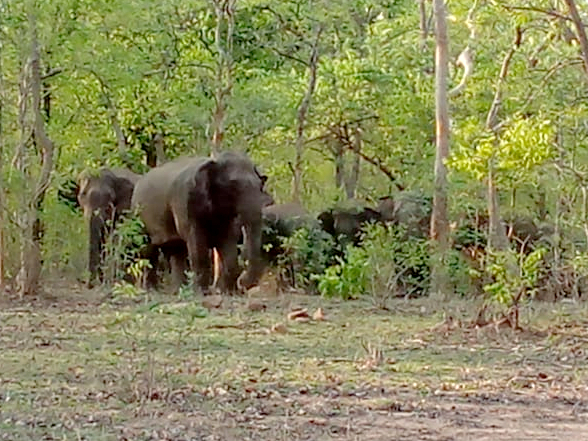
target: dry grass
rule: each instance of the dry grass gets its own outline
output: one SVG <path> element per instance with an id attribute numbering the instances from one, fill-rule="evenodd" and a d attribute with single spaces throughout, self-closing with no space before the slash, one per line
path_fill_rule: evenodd
<path id="1" fill-rule="evenodd" d="M 174 298 L 158 296 L 122 302 L 104 301 L 102 293 L 55 285 L 50 300 L 4 303 L 0 317 L 0 439 L 120 440 L 255 439 L 390 439 L 391 429 L 401 440 L 471 439 L 460 435 L 488 424 L 488 439 L 560 439 L 563 434 L 588 433 L 588 316 L 583 305 L 533 304 L 522 319 L 526 332 L 490 328 L 476 329 L 461 324 L 474 317 L 474 308 L 462 300 L 444 306 L 444 313 L 429 300 L 396 301 L 388 312 L 375 311 L 367 301 L 341 302 L 306 296 L 282 296 L 259 300 L 265 307 L 252 311 L 246 299 L 226 298 L 220 308 L 209 311 L 205 318 L 199 302 L 181 302 Z M 500 438 L 500 409 L 510 415 L 531 411 L 531 418 L 539 418 L 543 426 L 523 418 L 520 429 L 506 420 L 505 438 Z M 287 314 L 295 307 L 307 308 L 310 314 L 322 306 L 327 320 L 288 321 Z M 485 439 L 481 428 L 476 438 Z"/>

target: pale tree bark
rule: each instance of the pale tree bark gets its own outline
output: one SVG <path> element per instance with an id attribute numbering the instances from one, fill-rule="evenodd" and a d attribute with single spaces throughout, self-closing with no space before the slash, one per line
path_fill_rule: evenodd
<path id="1" fill-rule="evenodd" d="M 323 28 L 322 24 L 318 26 L 315 33 L 315 38 L 311 50 L 310 58 L 308 63 L 309 73 L 309 80 L 307 89 L 304 97 L 302 100 L 297 113 L 297 136 L 295 146 L 295 159 L 293 169 L 292 201 L 300 203 L 302 180 L 302 160 L 305 141 L 304 136 L 304 130 L 306 122 L 306 118 L 314 91 L 316 86 L 317 70 L 319 59 L 318 46 Z"/>
<path id="2" fill-rule="evenodd" d="M 496 189 L 495 165 L 494 167 L 495 158 L 491 157 L 488 166 L 488 211 L 489 221 L 488 244 L 488 249 L 504 250 L 508 248 L 508 240 L 505 227 L 502 223 L 497 188 Z M 513 44 L 504 58 L 495 88 L 495 92 L 493 100 L 487 116 L 486 125 L 486 129 L 496 132 L 499 128 L 498 113 L 502 99 L 502 89 L 507 76 L 511 60 L 515 52 L 520 46 L 522 38 L 522 30 L 517 27 Z"/>
<path id="3" fill-rule="evenodd" d="M 5 244 L 5 232 L 4 228 L 5 224 L 5 217 L 4 212 L 5 208 L 4 177 L 3 173 L 4 163 L 4 142 L 3 123 L 5 94 L 2 59 L 3 55 L 3 43 L 0 39 L 0 291 L 5 287 L 5 254 L 4 250 Z"/>
<path id="4" fill-rule="evenodd" d="M 37 36 L 36 19 L 34 13 L 28 12 L 28 22 L 31 36 L 30 89 L 32 101 L 33 141 L 41 156 L 41 171 L 34 185 L 27 205 L 23 207 L 25 211 L 25 234 L 21 248 L 21 267 L 17 276 L 18 292 L 21 296 L 35 293 L 37 289 L 41 270 L 41 244 L 42 230 L 40 214 L 45 194 L 50 182 L 50 177 L 53 167 L 53 144 L 45 132 L 45 124 L 42 113 L 42 101 L 41 90 L 42 86 L 39 45 Z M 31 171 L 29 169 L 28 176 L 32 179 Z"/>
<path id="5" fill-rule="evenodd" d="M 588 41 L 585 30 L 584 25 L 581 19 L 576 5 L 574 0 L 565 0 L 566 5 L 567 4 L 570 15 L 576 29 L 576 30 L 580 44 L 582 58 L 586 75 L 588 75 Z"/>
<path id="6" fill-rule="evenodd" d="M 214 7 L 217 21 L 215 31 L 215 43 L 218 57 L 216 75 L 216 87 L 214 96 L 215 106 L 212 117 L 212 131 L 211 144 L 213 157 L 217 156 L 222 149 L 225 127 L 227 101 L 232 92 L 233 84 L 233 71 L 232 48 L 234 28 L 234 16 L 236 0 L 213 0 Z M 224 22 L 226 22 L 226 34 L 223 39 L 222 31 Z"/>
<path id="7" fill-rule="evenodd" d="M 440 298 L 447 298 L 450 292 L 450 283 L 446 264 L 449 247 L 449 230 L 447 200 L 447 172 L 445 161 L 449 155 L 450 132 L 447 83 L 448 75 L 448 60 L 449 44 L 447 28 L 445 0 L 434 0 L 435 29 L 436 34 L 435 72 L 436 104 L 436 153 L 434 174 L 435 176 L 433 206 L 430 232 L 433 250 L 431 258 L 431 295 Z"/>

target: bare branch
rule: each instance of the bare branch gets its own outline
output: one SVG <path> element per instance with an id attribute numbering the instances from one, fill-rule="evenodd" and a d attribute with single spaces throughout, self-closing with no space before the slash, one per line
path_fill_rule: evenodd
<path id="1" fill-rule="evenodd" d="M 472 45 L 475 43 L 476 33 L 474 22 L 474 14 L 478 6 L 478 0 L 475 0 L 473 5 L 469 10 L 465 23 L 470 31 L 469 41 L 465 49 L 460 53 L 456 64 L 462 66 L 464 70 L 459 84 L 449 92 L 449 97 L 457 96 L 465 89 L 466 83 L 469 77 L 472 75 L 474 66 Z"/>
<path id="2" fill-rule="evenodd" d="M 516 51 L 520 46 L 522 40 L 523 30 L 518 26 L 515 31 L 515 38 L 511 47 L 503 60 L 499 76 L 495 88 L 495 94 L 487 117 L 486 124 L 487 128 L 494 131 L 497 125 L 497 117 L 501 102 L 502 94 L 502 87 L 506 79 L 511 59 Z"/>
<path id="3" fill-rule="evenodd" d="M 500 6 L 510 12 L 515 11 L 522 11 L 537 12 L 546 15 L 565 20 L 570 21 L 570 17 L 563 14 L 557 12 L 551 9 L 544 9 L 536 7 L 530 6 L 518 6 L 512 5 L 500 4 Z"/>
<path id="4" fill-rule="evenodd" d="M 306 121 L 306 117 L 314 91 L 316 86 L 317 68 L 319 60 L 319 55 L 318 46 L 323 29 L 323 25 L 319 24 L 316 29 L 314 42 L 311 51 L 309 62 L 309 80 L 307 89 L 298 109 L 297 116 L 298 123 L 297 126 L 297 136 L 295 148 L 295 153 L 294 176 L 293 182 L 292 197 L 294 201 L 299 201 L 302 175 L 302 155 L 304 144 L 304 129 Z"/>

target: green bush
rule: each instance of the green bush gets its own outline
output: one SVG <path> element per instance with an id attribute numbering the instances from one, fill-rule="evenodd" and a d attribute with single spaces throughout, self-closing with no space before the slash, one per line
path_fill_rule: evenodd
<path id="1" fill-rule="evenodd" d="M 489 252 L 487 256 L 487 263 L 485 269 L 488 274 L 493 281 L 483 286 L 486 294 L 486 303 L 499 305 L 507 309 L 517 305 L 520 301 L 533 296 L 537 289 L 537 283 L 543 267 L 543 259 L 546 252 L 546 248 L 539 248 L 526 255 L 519 255 L 515 250 L 509 249 L 505 251 L 496 252 Z"/>
<path id="2" fill-rule="evenodd" d="M 321 274 L 333 263 L 336 246 L 333 237 L 319 228 L 308 228 L 304 227 L 295 230 L 291 236 L 282 239 L 282 247 L 284 251 L 278 259 L 278 266 L 281 270 L 283 275 L 292 286 L 303 289 L 309 292 L 316 292 L 317 288 L 316 283 L 316 275 Z"/>
<path id="3" fill-rule="evenodd" d="M 400 296 L 415 296 L 428 291 L 430 276 L 428 262 L 429 256 L 428 241 L 424 239 L 408 236 L 404 229 L 396 226 L 368 225 L 365 229 L 361 247 L 349 246 L 346 251 L 346 259 L 339 258 L 338 264 L 331 266 L 322 274 L 316 276 L 320 293 L 325 296 L 338 296 L 346 299 L 357 298 L 363 295 L 370 295 L 378 306 L 384 306 L 388 298 Z"/>

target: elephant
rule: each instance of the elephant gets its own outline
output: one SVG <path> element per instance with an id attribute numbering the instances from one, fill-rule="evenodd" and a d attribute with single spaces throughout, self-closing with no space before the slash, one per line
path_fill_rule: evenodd
<path id="1" fill-rule="evenodd" d="M 348 242 L 352 242 L 357 247 L 361 241 L 361 233 L 364 223 L 371 222 L 379 222 L 383 221 L 381 213 L 373 209 L 365 207 L 359 212 L 351 210 L 333 209 L 325 211 L 319 214 L 318 219 L 322 229 L 337 239 L 341 237 L 343 240 L 341 246 Z"/>
<path id="2" fill-rule="evenodd" d="M 417 191 L 403 191 L 394 198 L 390 196 L 382 197 L 376 209 L 381 214 L 381 220 L 404 227 L 408 236 L 424 238 L 428 236 L 430 227 L 430 221 L 432 210 L 432 201 L 430 197 L 424 195 Z"/>
<path id="3" fill-rule="evenodd" d="M 106 235 L 111 233 L 113 228 L 123 212 L 130 208 L 132 195 L 135 184 L 139 179 L 138 175 L 127 169 L 101 169 L 97 175 L 82 174 L 78 180 L 78 191 L 77 198 L 80 206 L 83 210 L 85 218 L 89 220 L 89 254 L 88 267 L 90 275 L 88 281 L 88 287 L 92 287 L 96 279 L 102 280 L 103 276 L 101 268 L 103 247 L 106 239 Z M 106 221 L 112 221 L 109 226 Z"/>
<path id="4" fill-rule="evenodd" d="M 194 288 L 205 294 L 209 293 L 212 277 L 213 249 L 217 251 L 220 264 L 219 288 L 223 291 L 233 292 L 250 288 L 256 284 L 263 269 L 261 255 L 262 207 L 268 200 L 264 187 L 267 177 L 261 174 L 251 160 L 245 154 L 229 151 L 220 154 L 216 159 L 203 157 L 182 157 L 152 169 L 137 182 L 132 197 L 132 206 L 137 208 L 143 221 L 152 246 L 161 248 L 170 258 L 173 288 L 177 290 L 184 281 L 184 271 L 188 262 L 194 277 Z M 242 229 L 245 233 L 245 250 L 248 263 L 246 270 L 239 276 L 238 255 L 238 244 Z M 153 278 L 148 276 L 148 281 L 152 284 Z"/>
<path id="5" fill-rule="evenodd" d="M 282 204 L 274 204 L 264 207 L 262 211 L 263 221 L 262 242 L 264 249 L 264 256 L 266 261 L 271 264 L 277 263 L 278 257 L 284 253 L 282 242 L 283 238 L 290 237 L 296 229 L 306 226 L 311 226 L 310 214 L 298 203 L 293 202 Z"/>

